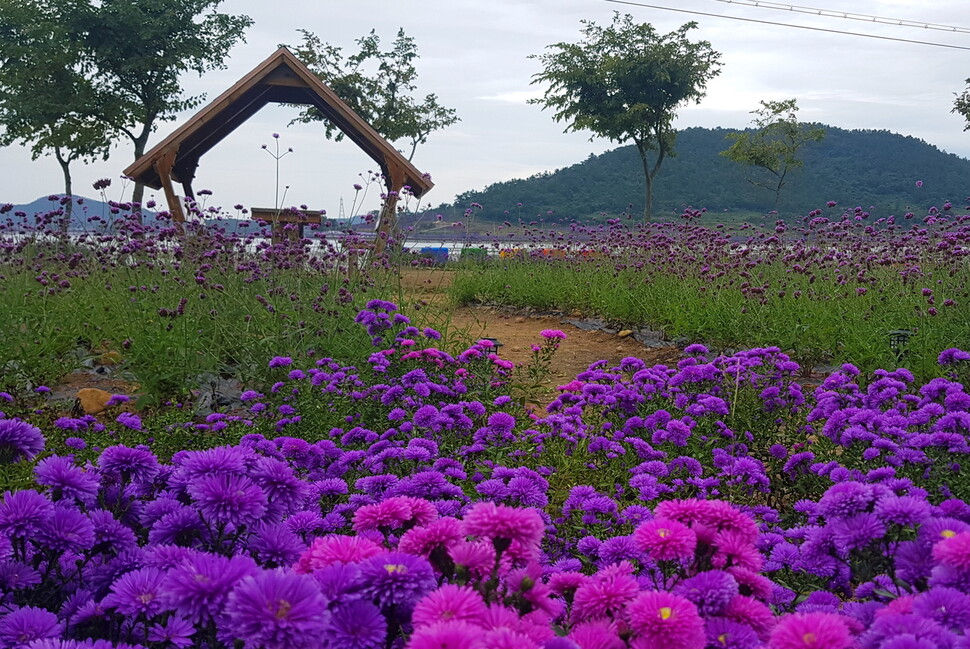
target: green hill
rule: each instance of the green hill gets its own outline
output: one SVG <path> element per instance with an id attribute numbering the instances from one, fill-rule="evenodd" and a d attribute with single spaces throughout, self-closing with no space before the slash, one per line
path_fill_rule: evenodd
<path id="1" fill-rule="evenodd" d="M 779 212 L 783 215 L 802 215 L 833 200 L 843 207 L 861 206 L 879 216 L 923 211 L 948 200 L 961 208 L 970 192 L 970 160 L 949 154 L 917 138 L 873 130 L 848 130 L 820 125 L 827 130 L 823 142 L 806 145 L 800 154 L 805 166 L 792 172 L 782 192 Z M 552 211 L 557 218 L 585 218 L 605 213 L 615 215 L 629 209 L 636 215 L 642 214 L 644 184 L 640 162 L 634 146 L 623 146 L 563 169 L 491 185 L 480 191 L 469 191 L 457 196 L 454 204 L 439 206 L 439 210 L 465 209 L 475 202 L 484 207 L 475 217 L 493 220 L 529 220 Z M 742 215 L 763 214 L 774 206 L 774 193 L 752 185 L 745 179 L 758 171 L 743 167 L 718 154 L 729 147 L 728 129 L 687 128 L 677 133 L 676 156 L 665 160 L 655 182 L 654 215 L 659 221 L 674 218 L 686 207 L 707 208 L 709 212 Z"/>

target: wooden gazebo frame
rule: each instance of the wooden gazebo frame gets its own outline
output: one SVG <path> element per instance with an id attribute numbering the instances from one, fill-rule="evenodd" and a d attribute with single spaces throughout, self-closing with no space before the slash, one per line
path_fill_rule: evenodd
<path id="1" fill-rule="evenodd" d="M 378 223 L 377 252 L 381 250 L 396 225 L 396 203 L 402 188 L 407 185 L 415 196 L 420 197 L 433 186 L 430 178 L 419 171 L 398 151 L 345 103 L 285 47 L 282 47 L 127 168 L 123 173 L 133 179 L 155 189 L 163 189 L 170 213 L 179 226 L 186 220 L 180 197 L 176 196 L 173 181 L 180 183 L 187 197 L 194 198 L 192 184 L 201 157 L 269 102 L 314 106 L 331 122 L 379 165 L 386 184 L 387 193 Z"/>

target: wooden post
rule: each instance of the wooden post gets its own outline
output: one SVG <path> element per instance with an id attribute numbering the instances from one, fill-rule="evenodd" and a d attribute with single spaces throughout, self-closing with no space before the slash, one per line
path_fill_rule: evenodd
<path id="1" fill-rule="evenodd" d="M 399 194 L 405 183 L 405 170 L 388 159 L 386 178 L 387 195 L 379 217 L 373 256 L 377 257 L 384 253 L 388 241 L 395 232 L 397 228 L 396 206 L 399 198 Z"/>
<path id="2" fill-rule="evenodd" d="M 168 150 L 159 157 L 154 164 L 155 169 L 162 184 L 171 215 L 180 233 L 183 232 L 183 224 L 185 221 L 185 215 L 179 198 L 175 192 L 171 176 L 178 150 L 178 147 Z"/>

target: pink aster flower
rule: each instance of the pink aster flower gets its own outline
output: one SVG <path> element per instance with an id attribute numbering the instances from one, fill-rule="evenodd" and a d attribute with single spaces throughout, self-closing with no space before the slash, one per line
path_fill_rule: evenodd
<path id="1" fill-rule="evenodd" d="M 421 525 L 429 523 L 437 517 L 437 511 L 433 505 L 425 499 L 407 496 L 400 496 L 390 498 L 375 504 L 362 506 L 354 515 L 353 528 L 357 533 L 385 528 L 394 529 L 408 525 Z"/>
<path id="2" fill-rule="evenodd" d="M 574 626 L 568 637 L 578 644 L 581 649 L 625 649 L 626 645 L 619 637 L 615 624 L 604 621 L 597 621 L 584 623 Z"/>
<path id="3" fill-rule="evenodd" d="M 774 614 L 767 605 L 751 597 L 739 595 L 733 598 L 723 613 L 723 616 L 733 621 L 748 625 L 754 629 L 762 641 L 767 641 L 770 632 L 776 621 Z"/>
<path id="4" fill-rule="evenodd" d="M 970 532 L 963 532 L 944 539 L 936 543 L 933 547 L 932 553 L 934 559 L 943 564 L 963 570 L 970 570 Z"/>
<path id="5" fill-rule="evenodd" d="M 663 591 L 651 591 L 642 593 L 628 605 L 626 612 L 629 627 L 633 633 L 630 644 L 632 649 L 703 649 L 706 643 L 705 626 L 694 605 L 688 599 Z"/>
<path id="6" fill-rule="evenodd" d="M 688 558 L 693 556 L 697 543 L 697 537 L 693 530 L 682 523 L 672 519 L 656 518 L 641 524 L 635 529 L 633 536 L 634 542 L 656 560 L 667 560 Z"/>
<path id="7" fill-rule="evenodd" d="M 417 627 L 452 621 L 461 621 L 477 624 L 486 612 L 487 606 L 481 594 L 469 587 L 447 584 L 423 598 L 415 606 L 412 615 L 412 622 Z"/>
<path id="8" fill-rule="evenodd" d="M 402 535 L 398 544 L 398 549 L 403 552 L 428 557 L 435 549 L 451 547 L 465 539 L 462 527 L 461 521 L 452 517 L 442 517 L 427 524 L 409 530 Z"/>
<path id="9" fill-rule="evenodd" d="M 840 615 L 828 613 L 815 612 L 811 613 L 786 615 L 782 618 L 772 632 L 768 645 L 769 649 L 845 649 L 852 644 L 852 636 L 846 623 Z"/>
<path id="10" fill-rule="evenodd" d="M 574 596 L 571 617 L 574 623 L 604 618 L 619 613 L 640 591 L 638 581 L 632 576 L 633 568 L 627 561 L 611 565 L 590 577 L 585 583 L 577 588 Z"/>
<path id="11" fill-rule="evenodd" d="M 307 550 L 305 550 L 293 568 L 296 573 L 306 574 L 333 564 L 355 563 L 385 552 L 383 548 L 374 542 L 362 537 L 354 537 L 339 535 L 331 535 L 316 538 Z"/>
<path id="12" fill-rule="evenodd" d="M 462 621 L 453 621 L 417 627 L 406 645 L 406 649 L 484 649 L 485 645 L 482 639 L 482 628 Z"/>
<path id="13" fill-rule="evenodd" d="M 563 331 L 555 329 L 544 329 L 538 334 L 543 338 L 549 340 L 564 340 L 568 337 Z"/>
<path id="14" fill-rule="evenodd" d="M 490 575 L 495 564 L 496 551 L 492 543 L 483 540 L 471 542 L 461 541 L 447 548 L 449 556 L 455 564 L 466 570 L 472 575 L 482 578 Z"/>
<path id="15" fill-rule="evenodd" d="M 544 523 L 537 510 L 529 508 L 516 508 L 490 502 L 482 502 L 473 506 L 464 517 L 463 522 L 464 531 L 467 535 L 492 539 L 494 541 L 502 539 L 519 542 L 523 546 L 538 546 L 544 531 Z"/>
<path id="16" fill-rule="evenodd" d="M 763 566 L 764 557 L 757 549 L 746 533 L 731 529 L 719 532 L 714 539 L 715 554 L 712 560 L 714 567 L 723 568 L 738 566 L 754 572 L 759 572 Z"/>

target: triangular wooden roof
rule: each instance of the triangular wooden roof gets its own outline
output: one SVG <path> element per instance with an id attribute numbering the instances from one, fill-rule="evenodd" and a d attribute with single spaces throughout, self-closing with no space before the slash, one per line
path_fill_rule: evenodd
<path id="1" fill-rule="evenodd" d="M 157 190 L 164 186 L 158 168 L 171 168 L 172 179 L 187 184 L 191 183 L 200 158 L 269 102 L 313 105 L 379 165 L 390 187 L 392 177 L 398 181 L 392 184 L 408 185 L 416 196 L 420 196 L 434 185 L 431 180 L 414 167 L 409 161 L 357 114 L 285 47 L 282 47 L 127 168 L 124 174 Z M 401 186 L 388 188 L 399 190 Z"/>

